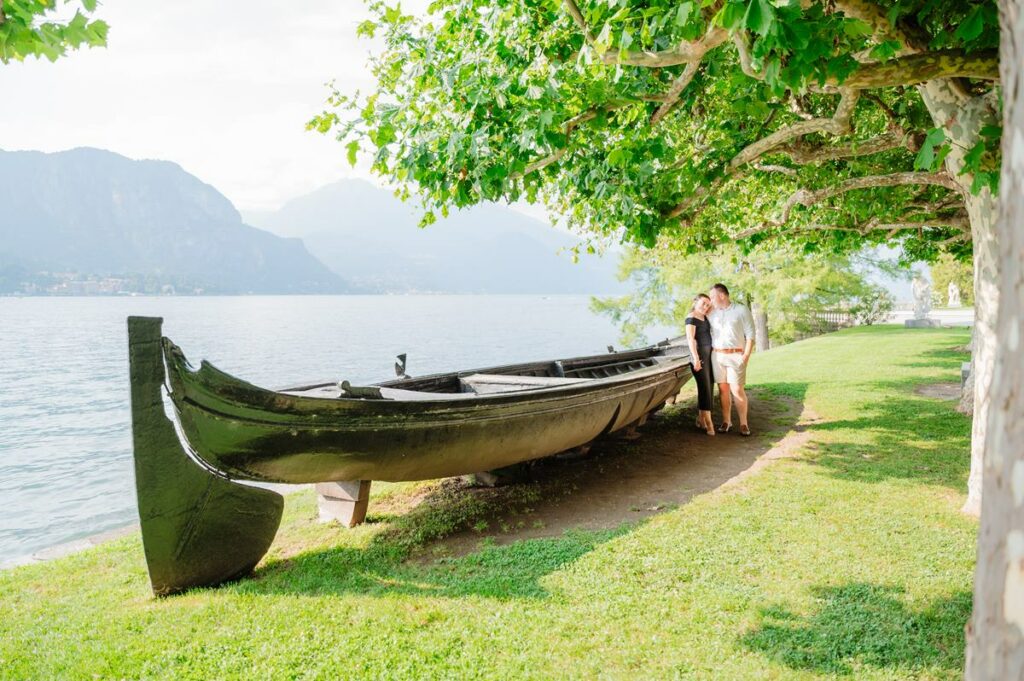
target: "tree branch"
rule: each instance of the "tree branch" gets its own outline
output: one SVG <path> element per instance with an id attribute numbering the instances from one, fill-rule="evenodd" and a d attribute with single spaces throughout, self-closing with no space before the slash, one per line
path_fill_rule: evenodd
<path id="1" fill-rule="evenodd" d="M 795 169 L 780 165 L 772 164 L 766 164 L 756 161 L 751 164 L 751 167 L 764 172 L 774 172 L 784 174 L 790 176 L 797 176 L 798 171 Z"/>
<path id="2" fill-rule="evenodd" d="M 793 208 L 797 205 L 808 207 L 837 195 L 851 191 L 870 188 L 889 187 L 905 185 L 928 185 L 941 186 L 956 192 L 960 189 L 955 181 L 945 172 L 900 172 L 890 174 L 859 177 L 848 179 L 834 186 L 816 190 L 801 189 L 793 193 L 785 203 L 779 220 L 773 222 L 778 227 L 788 222 Z"/>
<path id="3" fill-rule="evenodd" d="M 886 239 L 890 239 L 902 231 L 917 231 L 928 228 L 942 228 L 959 230 L 956 235 L 939 243 L 943 244 L 961 239 L 970 234 L 969 222 L 966 215 L 957 215 L 950 217 L 931 220 L 886 222 L 876 216 L 858 225 L 848 226 L 832 224 L 815 223 L 779 230 L 782 225 L 771 223 L 764 223 L 731 236 L 731 240 L 741 240 L 773 229 L 778 230 L 775 235 L 830 231 L 838 231 L 866 235 L 875 232 L 887 231 Z"/>
<path id="4" fill-rule="evenodd" d="M 921 53 L 928 50 L 930 37 L 918 27 L 905 22 L 897 24 L 890 22 L 887 11 L 873 0 L 833 0 L 837 9 L 849 17 L 859 19 L 873 28 L 875 41 L 882 42 L 893 40 L 900 42 L 904 46 L 899 54 Z M 972 95 L 964 85 L 963 78 L 953 78 L 949 81 L 951 90 L 960 98 L 964 100 L 969 99 Z"/>
<path id="5" fill-rule="evenodd" d="M 798 122 L 777 131 L 747 146 L 730 161 L 726 171 L 731 171 L 756 159 L 791 140 L 812 133 L 825 133 L 839 136 L 852 132 L 852 115 L 860 94 L 857 90 L 842 89 L 840 102 L 831 118 L 814 118 Z"/>
<path id="6" fill-rule="evenodd" d="M 566 121 L 564 128 L 564 133 L 566 144 L 552 153 L 529 164 L 520 172 L 510 174 L 509 179 L 517 179 L 544 168 L 560 160 L 569 150 L 569 140 L 575 128 L 584 123 L 594 119 L 602 112 L 610 112 L 635 103 L 629 99 L 624 101 L 614 101 L 601 106 L 595 107 L 581 113 Z"/>
<path id="7" fill-rule="evenodd" d="M 944 78 L 963 77 L 994 81 L 999 81 L 998 53 L 994 50 L 985 50 L 967 54 L 961 50 L 945 50 L 941 51 L 917 53 L 898 57 L 888 61 L 862 65 L 842 81 L 834 77 L 826 80 L 826 85 L 856 89 L 865 89 L 915 85 L 926 81 Z"/>
<path id="8" fill-rule="evenodd" d="M 775 150 L 779 153 L 787 154 L 793 162 L 799 165 L 806 165 L 827 161 L 871 155 L 903 147 L 915 152 L 919 149 L 920 143 L 915 134 L 891 131 L 863 140 L 854 140 L 838 145 L 811 144 L 802 141 L 798 141 Z"/>
<path id="9" fill-rule="evenodd" d="M 718 27 L 711 27 L 697 44 L 703 48 L 696 60 L 687 64 L 683 72 L 673 83 L 665 95 L 665 102 L 656 110 L 651 119 L 651 124 L 655 125 L 674 109 L 683 92 L 695 76 L 700 66 L 700 60 L 706 53 L 722 44 L 728 37 L 728 32 Z"/>
<path id="10" fill-rule="evenodd" d="M 704 39 L 693 41 L 682 41 L 675 48 L 659 51 L 639 50 L 625 51 L 611 50 L 599 51 L 601 60 L 606 64 L 618 64 L 657 68 L 698 63 L 709 48 L 704 46 Z M 597 39 L 591 31 L 577 3 L 573 0 L 563 0 L 567 11 L 583 34 L 587 43 L 597 49 Z M 717 5 L 710 8 L 713 11 Z M 714 29 L 724 33 L 721 29 Z"/>
<path id="11" fill-rule="evenodd" d="M 568 12 L 574 21 L 583 33 L 587 43 L 592 45 L 596 44 L 596 39 L 588 27 L 580 9 L 574 0 L 563 0 Z"/>

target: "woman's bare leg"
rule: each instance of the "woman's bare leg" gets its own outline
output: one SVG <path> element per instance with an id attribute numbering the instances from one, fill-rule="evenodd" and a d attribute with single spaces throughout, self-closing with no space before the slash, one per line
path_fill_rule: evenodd
<path id="1" fill-rule="evenodd" d="M 701 427 L 710 435 L 714 435 L 715 432 L 711 410 L 701 410 L 700 415 Z"/>

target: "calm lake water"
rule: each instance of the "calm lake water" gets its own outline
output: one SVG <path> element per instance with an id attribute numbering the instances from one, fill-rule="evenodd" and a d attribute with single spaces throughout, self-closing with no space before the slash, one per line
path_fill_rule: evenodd
<path id="1" fill-rule="evenodd" d="M 0 563 L 16 560 L 41 549 L 136 522 L 130 437 L 125 319 L 129 315 L 164 316 L 164 333 L 178 343 L 194 363 L 204 357 L 223 370 L 271 389 L 315 379 L 374 381 L 393 377 L 394 355 L 407 351 L 410 375 L 602 351 L 619 336 L 611 322 L 590 312 L 588 296 L 466 296 L 300 296 L 165 298 L 0 298 Z M 668 335 L 668 329 L 654 329 L 648 336 L 655 341 Z"/>

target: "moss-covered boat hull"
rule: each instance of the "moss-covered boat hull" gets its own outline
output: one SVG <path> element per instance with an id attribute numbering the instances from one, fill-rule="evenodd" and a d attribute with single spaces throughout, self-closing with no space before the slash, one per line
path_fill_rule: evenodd
<path id="1" fill-rule="evenodd" d="M 329 503 L 342 508 L 349 522 L 359 522 L 366 509 L 369 480 L 400 481 L 431 479 L 493 470 L 577 448 L 601 436 L 638 423 L 666 402 L 690 376 L 689 357 L 684 344 L 670 341 L 638 350 L 400 379 L 359 388 L 331 382 L 269 391 L 228 375 L 205 362 L 194 371 L 180 349 L 160 333 L 162 319 L 129 318 L 129 333 L 136 484 L 146 556 L 155 593 L 163 594 L 231 579 L 251 570 L 269 547 L 279 522 L 283 502 L 278 494 L 235 482 L 308 483 L 339 482 Z M 165 382 L 177 417 L 177 428 L 165 415 L 158 388 Z"/>
<path id="2" fill-rule="evenodd" d="M 236 479 L 288 483 L 370 479 L 390 481 L 431 479 L 489 470 L 566 451 L 638 421 L 677 392 L 690 374 L 687 355 L 653 355 L 664 361 L 620 375 L 557 387 L 457 398 L 441 395 L 435 400 L 324 398 L 262 389 L 235 379 L 205 363 L 196 371 L 191 371 L 179 349 L 165 340 L 165 350 L 172 396 L 185 437 L 197 455 L 212 467 Z M 487 369 L 488 375 L 516 367 Z"/>

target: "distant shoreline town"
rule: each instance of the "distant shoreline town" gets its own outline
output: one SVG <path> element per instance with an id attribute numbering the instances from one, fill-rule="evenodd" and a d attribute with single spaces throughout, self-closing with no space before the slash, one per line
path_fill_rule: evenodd
<path id="1" fill-rule="evenodd" d="M 150 295 L 202 295 L 210 292 L 204 287 L 186 284 L 148 275 L 134 275 L 112 276 L 93 275 L 76 272 L 38 272 L 27 277 L 23 275 L 17 281 L 10 278 L 4 283 L 0 277 L 0 296 L 127 296 Z"/>

